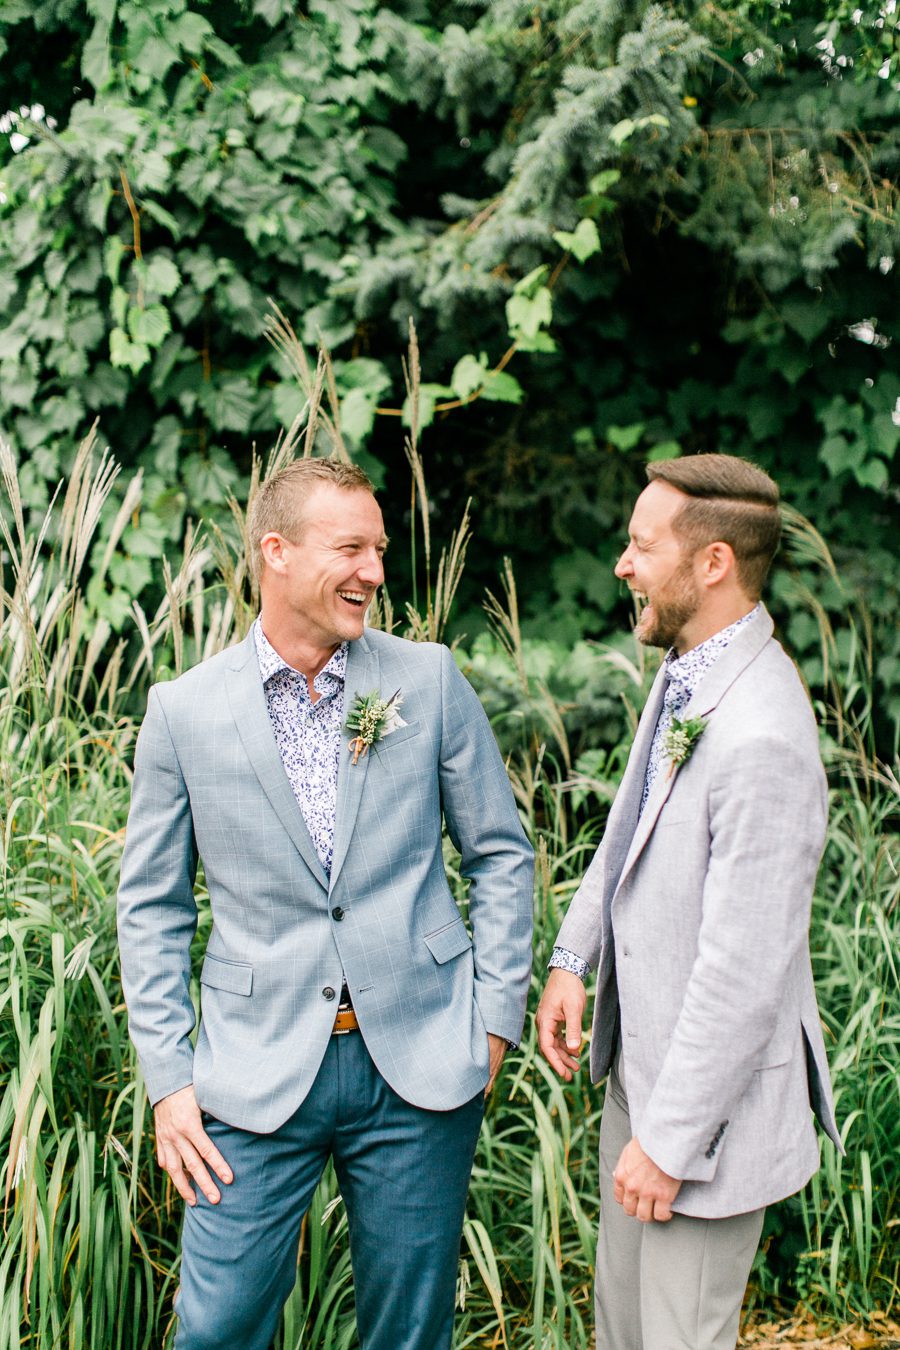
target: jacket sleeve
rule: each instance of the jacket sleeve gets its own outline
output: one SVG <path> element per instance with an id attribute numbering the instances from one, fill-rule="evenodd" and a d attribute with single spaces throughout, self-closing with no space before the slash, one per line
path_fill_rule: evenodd
<path id="1" fill-rule="evenodd" d="M 439 771 L 442 805 L 448 832 L 461 857 L 461 872 L 470 881 L 469 906 L 475 961 L 475 998 L 487 1031 L 516 1043 L 521 1038 L 531 975 L 534 855 L 522 829 L 509 780 L 486 715 L 473 689 L 458 669 L 449 649 L 441 648 L 442 729 Z"/>
<path id="2" fill-rule="evenodd" d="M 136 1048 L 152 1105 L 192 1082 L 193 1049 L 189 1038 L 196 1020 L 189 992 L 190 947 L 197 925 L 197 909 L 193 891 L 198 859 L 189 797 L 157 688 L 150 690 L 147 711 L 137 743 L 131 806 L 128 820 L 118 896 L 118 929 L 123 988 L 128 1009 L 130 1034 Z"/>
<path id="3" fill-rule="evenodd" d="M 776 1027 L 791 971 L 808 940 L 811 900 L 824 839 L 827 795 L 821 766 L 784 737 L 767 735 L 742 741 L 721 764 L 710 788 L 710 850 L 704 886 L 697 953 L 665 1059 L 636 1132 L 642 1147 L 665 1172 L 683 1180 L 710 1181 L 715 1174 L 729 1120 L 759 1066 Z"/>

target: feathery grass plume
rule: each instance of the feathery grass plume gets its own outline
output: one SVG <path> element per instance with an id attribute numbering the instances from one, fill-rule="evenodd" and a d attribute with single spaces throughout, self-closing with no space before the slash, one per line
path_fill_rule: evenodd
<path id="1" fill-rule="evenodd" d="M 348 463 L 352 461 L 340 430 L 340 412 L 331 357 L 324 345 L 320 344 L 315 371 L 311 371 L 305 351 L 292 326 L 277 304 L 270 299 L 271 314 L 265 315 L 264 330 L 266 338 L 281 356 L 291 374 L 297 381 L 307 401 L 299 417 L 305 418 L 306 435 L 304 445 L 304 457 L 308 457 L 314 452 L 317 430 L 320 422 L 325 429 L 332 454 Z M 320 406 L 323 386 L 327 388 L 331 410 L 330 415 Z"/>

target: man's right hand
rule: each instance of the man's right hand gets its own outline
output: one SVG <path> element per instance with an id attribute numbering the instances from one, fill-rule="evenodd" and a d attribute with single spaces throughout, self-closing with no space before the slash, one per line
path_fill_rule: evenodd
<path id="1" fill-rule="evenodd" d="M 552 968 L 536 1015 L 539 1048 L 551 1066 L 565 1081 L 570 1081 L 579 1066 L 577 1055 L 582 1045 L 582 1024 L 586 1002 L 586 993 L 583 981 L 572 972 L 557 968 Z"/>
<path id="2" fill-rule="evenodd" d="M 232 1171 L 203 1128 L 201 1114 L 196 1102 L 194 1087 L 190 1085 L 158 1101 L 154 1109 L 158 1165 L 166 1170 L 180 1194 L 190 1206 L 196 1205 L 196 1196 L 188 1177 L 194 1181 L 210 1203 L 217 1204 L 221 1197 L 208 1169 L 212 1170 L 224 1184 L 230 1184 L 233 1179 Z"/>

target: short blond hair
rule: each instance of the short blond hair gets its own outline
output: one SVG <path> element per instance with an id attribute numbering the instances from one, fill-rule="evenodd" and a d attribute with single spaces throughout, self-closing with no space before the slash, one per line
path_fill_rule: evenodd
<path id="1" fill-rule="evenodd" d="M 248 517 L 248 535 L 253 573 L 258 582 L 262 574 L 263 564 L 261 541 L 265 535 L 274 532 L 293 542 L 298 542 L 303 533 L 305 504 L 316 485 L 323 483 L 348 491 L 361 490 L 374 494 L 374 485 L 361 468 L 338 460 L 318 458 L 307 458 L 294 461 L 264 481 L 260 486 L 251 504 Z"/>

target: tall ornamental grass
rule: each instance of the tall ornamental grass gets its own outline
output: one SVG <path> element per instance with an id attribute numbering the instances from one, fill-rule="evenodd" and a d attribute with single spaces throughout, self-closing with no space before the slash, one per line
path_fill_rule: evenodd
<path id="1" fill-rule="evenodd" d="M 109 498 L 119 470 L 88 438 L 38 534 L 25 528 L 12 455 L 0 452 L 6 495 L 0 616 L 0 769 L 2 773 L 0 971 L 0 1189 L 4 1209 L 0 1263 L 0 1348 L 147 1349 L 170 1345 L 181 1202 L 154 1160 L 152 1115 L 128 1037 L 115 942 L 114 901 L 129 795 L 133 747 L 148 683 L 197 661 L 244 632 L 255 604 L 247 573 L 243 513 L 236 507 L 228 527 L 189 537 L 181 566 L 165 572 L 165 599 L 153 615 L 136 609 L 122 638 L 89 615 L 82 594 L 85 567 L 108 568 L 128 519 L 140 508 L 140 478 L 128 483 L 115 513 Z M 772 1210 L 751 1284 L 751 1303 L 804 1301 L 817 1315 L 846 1319 L 894 1309 L 898 1293 L 900 988 L 898 978 L 897 777 L 871 758 L 862 643 L 851 668 L 837 669 L 834 635 L 822 630 L 833 696 L 821 710 L 832 779 L 832 815 L 814 911 L 814 957 L 847 1155 L 823 1141 L 823 1169 L 802 1195 Z M 521 1048 L 510 1054 L 490 1101 L 476 1161 L 459 1265 L 457 1347 L 558 1350 L 590 1347 L 600 1094 L 582 1073 L 564 1088 L 539 1058 L 530 1019 Z M 538 852 L 534 1002 L 559 921 L 595 846 L 627 752 L 627 739 L 573 757 L 569 730 L 574 710 L 556 701 L 519 632 L 514 579 L 507 569 L 501 595 L 488 603 L 495 636 L 488 665 L 503 673 L 509 706 L 492 706 L 520 809 Z M 356 1344 L 344 1208 L 329 1170 L 302 1226 L 296 1283 L 278 1335 L 278 1350 L 343 1350 Z M 417 607 L 406 610 L 407 630 L 417 638 L 441 637 L 466 555 L 467 519 L 433 572 L 424 476 L 414 433 L 407 446 L 427 565 Z M 636 650 L 633 660 L 612 652 L 604 660 L 634 713 L 650 673 Z M 274 465 L 314 445 L 299 425 L 276 451 Z M 311 407 L 327 383 L 327 367 L 308 373 Z M 209 909 L 201 880 L 198 956 L 208 933 Z M 465 893 L 448 846 L 447 866 L 463 906 Z M 390 599 L 383 600 L 378 622 L 392 624 Z M 794 548 L 812 546 L 798 524 Z"/>

